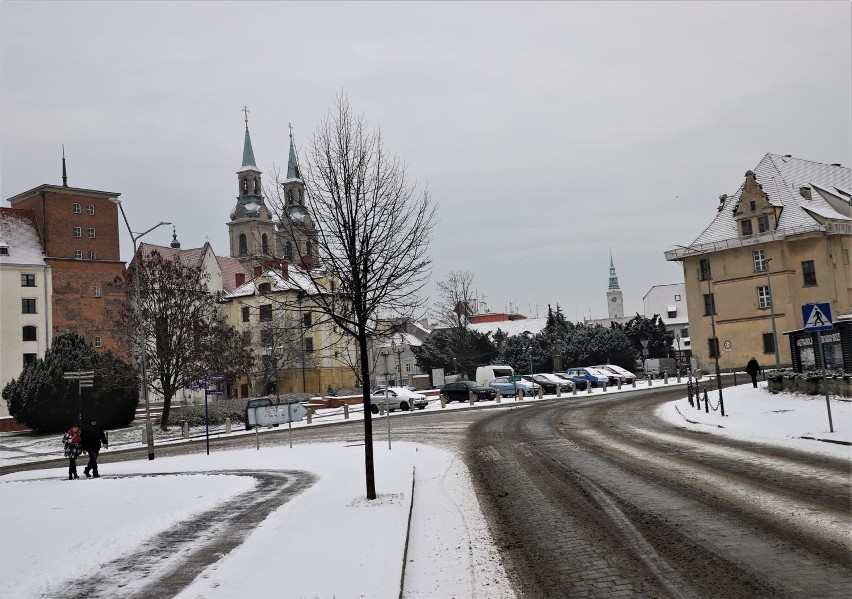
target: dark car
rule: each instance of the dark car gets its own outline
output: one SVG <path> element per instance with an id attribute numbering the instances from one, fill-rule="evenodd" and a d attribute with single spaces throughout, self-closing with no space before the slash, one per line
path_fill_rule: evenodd
<path id="1" fill-rule="evenodd" d="M 455 401 L 466 402 L 469 398 L 469 392 L 473 392 L 475 400 L 492 400 L 496 398 L 496 390 L 482 385 L 474 381 L 460 381 L 448 383 L 441 387 L 441 394 L 445 396 L 448 402 Z"/>
<path id="2" fill-rule="evenodd" d="M 529 382 L 533 382 L 541 387 L 543 394 L 551 395 L 556 393 L 556 383 L 537 374 L 535 375 L 522 375 L 523 379 Z"/>
<path id="3" fill-rule="evenodd" d="M 586 390 L 588 386 L 588 381 L 582 377 L 578 377 L 570 376 L 566 374 L 562 373 L 552 373 L 556 376 L 565 379 L 569 382 L 573 383 L 577 390 Z"/>
<path id="4" fill-rule="evenodd" d="M 248 415 L 249 409 L 257 407 L 265 407 L 274 405 L 270 397 L 261 397 L 259 398 L 253 398 L 248 400 L 244 413 L 245 430 L 250 430 L 253 428 L 249 423 L 249 419 Z"/>

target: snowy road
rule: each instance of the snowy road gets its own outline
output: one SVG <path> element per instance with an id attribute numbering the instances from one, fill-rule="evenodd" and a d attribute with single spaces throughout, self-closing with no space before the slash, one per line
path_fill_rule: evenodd
<path id="1" fill-rule="evenodd" d="M 653 417 L 654 406 L 683 394 L 682 390 L 649 390 L 629 397 L 548 402 L 487 418 L 472 426 L 466 455 L 507 570 L 526 597 L 613 596 L 688 597 L 848 597 L 852 589 L 849 460 L 682 430 Z"/>

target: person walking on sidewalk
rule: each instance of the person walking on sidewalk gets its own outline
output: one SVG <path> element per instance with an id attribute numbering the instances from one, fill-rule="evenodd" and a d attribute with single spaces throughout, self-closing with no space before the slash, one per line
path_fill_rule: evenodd
<path id="1" fill-rule="evenodd" d="M 73 425 L 63 436 L 64 448 L 64 455 L 69 458 L 69 480 L 77 479 L 79 478 L 76 467 L 76 460 L 82 451 L 81 446 L 81 432 L 77 425 Z"/>
<path id="2" fill-rule="evenodd" d="M 104 431 L 97 423 L 97 418 L 93 416 L 90 420 L 89 424 L 84 426 L 82 430 L 82 449 L 88 453 L 89 457 L 88 463 L 83 472 L 88 479 L 90 475 L 95 478 L 99 477 L 97 461 L 101 447 L 108 448 L 107 440 Z"/>
<path id="3" fill-rule="evenodd" d="M 752 357 L 750 361 L 748 362 L 746 367 L 746 371 L 751 377 L 754 388 L 757 388 L 757 376 L 761 369 L 759 364 L 755 357 Z"/>

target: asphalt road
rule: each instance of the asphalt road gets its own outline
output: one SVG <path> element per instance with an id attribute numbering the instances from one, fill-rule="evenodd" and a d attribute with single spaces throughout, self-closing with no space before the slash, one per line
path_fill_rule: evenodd
<path id="1" fill-rule="evenodd" d="M 852 597 L 852 487 L 849 461 L 682 430 L 653 418 L 654 406 L 685 394 L 684 389 L 658 388 L 629 393 L 520 403 L 505 401 L 502 406 L 435 412 L 409 412 L 391 420 L 393 441 L 419 441 L 462 453 L 473 477 L 480 503 L 519 597 Z M 362 422 L 293 429 L 293 444 L 326 441 L 363 444 Z M 101 453 L 102 472 L 113 460 L 146 459 L 146 448 Z M 204 451 L 204 441 L 157 447 L 157 457 Z M 254 435 L 212 441 L 211 452 L 229 448 L 255 447 Z M 385 420 L 374 419 L 374 447 L 377 452 L 387 447 Z M 260 435 L 260 446 L 287 444 L 289 434 L 283 430 Z M 5 472 L 51 465 L 44 462 L 1 469 Z"/>

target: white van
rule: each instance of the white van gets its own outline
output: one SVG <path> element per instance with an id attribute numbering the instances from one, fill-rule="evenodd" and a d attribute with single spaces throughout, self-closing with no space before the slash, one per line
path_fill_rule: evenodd
<path id="1" fill-rule="evenodd" d="M 476 381 L 482 385 L 487 387 L 495 377 L 514 376 L 514 371 L 512 367 L 508 365 L 489 365 L 477 367 L 476 374 Z"/>

